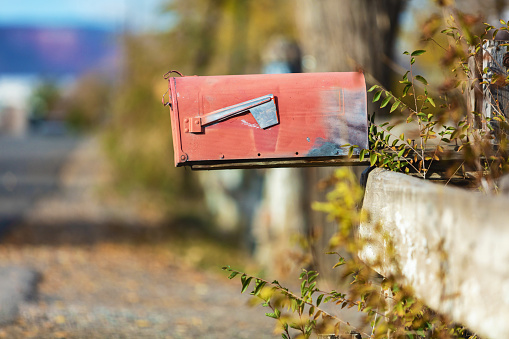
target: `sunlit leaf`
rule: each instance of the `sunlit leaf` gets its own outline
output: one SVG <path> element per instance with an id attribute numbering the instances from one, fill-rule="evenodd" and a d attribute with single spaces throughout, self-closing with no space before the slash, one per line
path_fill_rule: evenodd
<path id="1" fill-rule="evenodd" d="M 428 85 L 428 83 L 426 79 L 420 75 L 416 75 L 415 78 L 417 80 L 424 84 L 424 85 Z"/>
<path id="2" fill-rule="evenodd" d="M 245 279 L 242 280 L 242 286 L 241 293 L 244 293 L 247 289 L 248 288 L 250 283 L 252 279 L 252 277 L 245 278 L 243 277 L 245 276 L 241 277 Z"/>
<path id="3" fill-rule="evenodd" d="M 383 108 L 390 102 L 391 98 L 392 97 L 388 96 L 382 101 L 380 108 Z"/>
<path id="4" fill-rule="evenodd" d="M 377 156 L 373 151 L 370 155 L 370 165 L 373 166 L 374 166 L 377 160 Z"/>
<path id="5" fill-rule="evenodd" d="M 364 159 L 365 155 L 367 151 L 366 149 L 362 149 L 360 152 L 359 156 L 359 160 L 362 162 Z"/>
<path id="6" fill-rule="evenodd" d="M 416 51 L 412 52 L 411 56 L 417 56 L 421 55 L 427 51 L 425 50 L 414 50 Z"/>
<path id="7" fill-rule="evenodd" d="M 319 306 L 322 301 L 322 300 L 324 296 L 323 294 L 322 294 L 318 296 L 316 303 L 317 306 Z"/>
<path id="8" fill-rule="evenodd" d="M 411 86 L 409 83 L 408 85 L 407 85 L 404 87 L 402 96 L 405 97 L 408 93 Z"/>
<path id="9" fill-rule="evenodd" d="M 397 99 L 392 106 L 390 110 L 390 114 L 391 113 L 396 110 L 400 103 L 399 99 L 398 101 Z"/>
<path id="10" fill-rule="evenodd" d="M 375 102 L 379 100 L 381 96 L 382 92 L 380 91 L 376 93 L 375 94 L 373 98 L 373 102 Z"/>
<path id="11" fill-rule="evenodd" d="M 367 91 L 370 92 L 371 92 L 377 88 L 378 88 L 378 85 L 374 85 Z"/>

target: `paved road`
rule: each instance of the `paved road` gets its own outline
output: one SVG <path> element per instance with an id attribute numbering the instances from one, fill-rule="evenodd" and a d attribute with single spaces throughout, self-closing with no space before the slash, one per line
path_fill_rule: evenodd
<path id="1" fill-rule="evenodd" d="M 80 138 L 64 135 L 51 135 L 35 134 L 24 137 L 15 137 L 0 135 L 0 234 L 15 222 L 19 221 L 36 200 L 48 194 L 57 189 L 59 170 L 71 152 L 79 144 Z"/>
<path id="2" fill-rule="evenodd" d="M 23 217 L 23 222 L 12 228 L 0 241 L 0 267 L 28 267 L 41 275 L 37 298 L 19 303 L 19 313 L 16 321 L 0 327 L 0 338 L 168 338 L 172 339 L 205 338 L 209 339 L 238 338 L 272 339 L 282 337 L 272 332 L 277 323 L 263 314 L 269 310 L 260 306 L 253 308 L 246 306 L 251 297 L 246 293 L 241 295 L 239 280 L 229 281 L 219 267 L 228 264 L 236 266 L 235 261 L 247 263 L 242 252 L 199 234 L 190 225 L 162 224 L 150 222 L 152 213 L 146 213 L 142 199 L 116 201 L 96 188 L 112 177 L 97 139 L 92 137 L 79 140 L 67 137 L 50 138 L 39 136 L 21 140 L 0 138 L 0 220 Z M 340 309 L 342 318 L 353 323 L 354 317 L 344 317 Z M 6 280 L 0 270 L 0 280 Z M 4 294 L 11 290 L 4 287 Z"/>
<path id="3" fill-rule="evenodd" d="M 96 137 L 82 138 L 78 146 L 76 140 L 39 140 L 11 141 L 2 156 L 2 176 L 7 169 L 20 177 L 14 188 L 29 192 L 30 199 L 24 205 L 39 197 L 23 216 L 23 221 L 10 229 L 0 242 L 0 267 L 29 268 L 39 273 L 41 277 L 36 300 L 22 300 L 13 306 L 12 314 L 19 310 L 16 321 L 0 327 L 0 338 L 171 338 L 176 339 L 199 338 L 256 338 L 265 339 L 281 337 L 272 333 L 276 322 L 264 316 L 265 308 L 248 308 L 249 294 L 240 294 L 240 282 L 228 280 L 217 264 L 206 270 L 198 267 L 198 263 L 213 255 L 216 250 L 228 251 L 195 234 L 184 235 L 167 225 L 153 225 L 142 215 L 137 215 L 135 205 L 107 200 L 96 188 L 111 176 L 104 172 L 107 167 Z M 19 182 L 46 182 L 37 189 L 29 185 L 21 189 Z M 1 201 L 9 201 L 6 195 L 16 192 L 6 188 Z M 225 254 L 219 265 L 230 264 L 231 259 Z M 8 294 L 11 289 L 0 286 L 0 296 Z M 62 170 L 56 183 L 55 178 L 60 166 Z M 6 275 L 0 271 L 0 280 L 6 280 Z M 233 251 L 230 256 L 239 256 L 239 251 Z M 1 140 L 0 145 L 6 145 L 8 140 Z M 36 146 L 46 150 L 36 152 Z M 23 210 L 21 203 L 17 210 Z M 29 177 L 39 178 L 30 181 Z"/>

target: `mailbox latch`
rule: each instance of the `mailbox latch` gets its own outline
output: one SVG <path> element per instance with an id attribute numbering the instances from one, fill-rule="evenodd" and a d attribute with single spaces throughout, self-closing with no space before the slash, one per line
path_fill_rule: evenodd
<path id="1" fill-rule="evenodd" d="M 187 127 L 184 132 L 193 133 L 203 133 L 203 127 L 225 120 L 248 111 L 252 114 L 259 126 L 263 129 L 279 124 L 278 119 L 274 95 L 272 93 L 264 96 L 260 97 L 234 105 L 214 111 L 202 116 L 199 116 L 183 120 Z"/>

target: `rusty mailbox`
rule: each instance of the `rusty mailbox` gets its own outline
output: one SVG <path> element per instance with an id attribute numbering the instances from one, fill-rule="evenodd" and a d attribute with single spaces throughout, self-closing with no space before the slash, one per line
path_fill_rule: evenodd
<path id="1" fill-rule="evenodd" d="M 176 166 L 190 166 L 196 169 L 300 166 L 317 166 L 346 161 L 348 150 L 347 144 L 359 146 L 353 153 L 358 154 L 361 148 L 368 148 L 367 127 L 366 88 L 363 74 L 354 72 L 216 76 L 196 76 L 168 77 L 170 98 L 167 104 L 171 106 L 171 119 L 175 160 Z"/>

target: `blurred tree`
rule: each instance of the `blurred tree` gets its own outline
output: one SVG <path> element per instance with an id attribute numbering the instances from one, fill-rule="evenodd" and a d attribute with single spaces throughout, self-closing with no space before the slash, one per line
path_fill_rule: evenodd
<path id="1" fill-rule="evenodd" d="M 254 1 L 240 0 L 175 0 L 169 3 L 167 9 L 177 13 L 178 22 L 174 29 L 167 33 L 166 38 L 171 44 L 171 55 L 168 59 L 168 64 L 186 74 L 194 74 L 203 75 L 259 73 L 262 65 L 261 54 L 262 50 L 275 35 L 280 35 L 295 38 L 296 29 L 293 15 L 287 15 L 293 12 L 293 1 L 285 0 L 276 2 L 267 0 Z M 258 207 L 261 203 L 261 195 L 263 179 L 263 171 L 226 171 L 224 172 L 203 172 L 198 174 L 208 206 L 220 230 L 227 232 L 237 231 L 242 233 L 243 244 L 250 244 L 253 220 L 257 218 Z"/>
<path id="2" fill-rule="evenodd" d="M 108 121 L 105 136 L 105 143 L 117 170 L 117 179 L 121 187 L 141 190 L 147 193 L 149 200 L 154 200 L 171 214 L 185 211 L 186 198 L 199 200 L 199 181 L 196 174 L 186 170 L 173 168 L 173 162 L 169 116 L 160 104 L 161 96 L 168 88 L 162 76 L 167 70 L 176 69 L 187 75 L 197 75 L 259 72 L 261 63 L 259 50 L 273 34 L 283 34 L 294 37 L 296 31 L 292 16 L 287 15 L 288 11 L 292 12 L 292 1 L 286 0 L 276 2 L 268 0 L 252 1 L 240 0 L 173 0 L 166 3 L 164 11 L 173 11 L 176 22 L 168 32 L 137 35 L 129 34 L 123 38 L 124 57 L 122 77 L 113 96 L 111 108 L 111 117 Z M 242 195 L 243 187 L 251 185 L 242 173 L 239 186 L 233 194 Z M 237 206 L 241 211 L 237 214 L 249 218 L 251 206 Z M 215 202 L 222 200 L 216 196 L 207 200 Z M 236 195 L 235 201 L 247 201 Z M 200 208 L 199 201 L 190 205 Z M 237 178 L 236 174 L 222 177 Z M 222 182 L 221 187 L 230 186 Z"/>
<path id="3" fill-rule="evenodd" d="M 29 102 L 31 113 L 31 118 L 35 120 L 39 120 L 48 118 L 56 111 L 61 102 L 61 94 L 60 89 L 57 83 L 54 79 L 46 78 L 41 80 L 34 90 L 29 100 Z"/>
<path id="4" fill-rule="evenodd" d="M 101 74 L 93 73 L 89 73 L 79 78 L 71 92 L 67 95 L 65 100 L 66 120 L 71 128 L 79 130 L 88 129 L 99 127 L 104 120 L 110 108 L 111 92 L 112 90 L 111 85 Z"/>
<path id="5" fill-rule="evenodd" d="M 196 212 L 195 207 L 199 209 L 199 204 L 194 201 L 198 192 L 189 171 L 178 170 L 173 167 L 170 120 L 161 104 L 161 95 L 166 90 L 161 80 L 168 53 L 168 44 L 158 35 L 136 35 L 126 34 L 122 40 L 124 52 L 123 70 L 121 78 L 113 94 L 110 116 L 107 122 L 104 137 L 106 149 L 116 170 L 116 180 L 119 188 L 125 192 L 136 192 L 140 200 L 138 207 L 158 213 L 182 216 L 190 211 Z"/>
<path id="6" fill-rule="evenodd" d="M 178 69 L 185 74 L 195 74 L 199 75 L 259 73 L 261 65 L 260 50 L 273 35 L 282 35 L 292 38 L 296 37 L 296 29 L 293 15 L 287 13 L 293 13 L 294 1 L 286 0 L 279 1 L 261 0 L 257 1 L 237 0 L 173 0 L 166 5 L 166 10 L 175 12 L 178 20 L 174 28 L 166 34 L 167 41 L 171 46 L 171 56 L 168 56 L 168 65 L 178 65 Z"/>
<path id="7" fill-rule="evenodd" d="M 331 0 L 314 1 L 310 0 L 299 0 L 297 8 L 298 23 L 304 58 L 313 61 L 307 71 L 365 71 L 368 82 L 374 78 L 388 88 L 390 83 L 391 71 L 386 61 L 392 59 L 400 15 L 406 6 L 407 0 L 345 0 L 341 1 Z M 314 264 L 319 271 L 336 276 L 342 274 L 338 271 L 331 271 L 327 269 L 333 266 L 337 258 L 330 256 L 324 256 L 329 240 L 337 230 L 337 225 L 327 220 L 324 213 L 313 211 L 308 207 L 308 223 L 311 235 L 315 240 L 312 250 L 314 254 Z M 323 184 L 319 190 L 319 183 L 331 176 L 336 168 L 311 168 L 306 170 L 305 177 L 308 206 L 314 201 L 326 201 L 326 191 Z M 368 111 L 372 113 L 375 109 L 368 98 Z"/>

